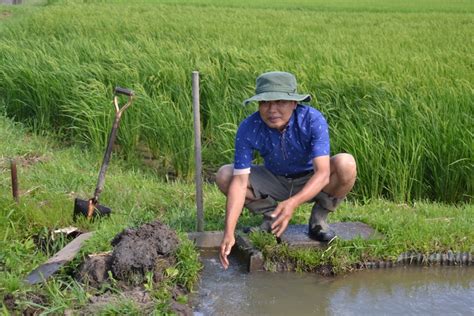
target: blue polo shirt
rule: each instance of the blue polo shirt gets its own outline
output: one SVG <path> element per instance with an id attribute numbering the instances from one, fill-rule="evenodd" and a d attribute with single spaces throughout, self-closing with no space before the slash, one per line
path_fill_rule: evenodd
<path id="1" fill-rule="evenodd" d="M 258 111 L 254 113 L 241 122 L 236 135 L 235 144 L 234 167 L 234 174 L 243 174 L 250 173 L 250 169 L 254 151 L 258 151 L 264 160 L 265 167 L 274 174 L 286 176 L 299 173 L 313 169 L 312 159 L 316 157 L 330 155 L 330 150 L 329 135 L 327 122 L 321 113 L 312 107 L 298 104 L 291 117 L 287 126 L 284 131 L 280 132 L 279 130 L 268 127 L 262 119 Z"/>

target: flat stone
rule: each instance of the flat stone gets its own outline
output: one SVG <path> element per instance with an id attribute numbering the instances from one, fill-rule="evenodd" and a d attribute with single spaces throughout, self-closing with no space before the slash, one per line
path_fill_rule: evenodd
<path id="1" fill-rule="evenodd" d="M 223 238 L 223 232 L 221 231 L 206 231 L 204 232 L 192 232 L 188 233 L 188 238 L 195 243 L 196 247 L 200 248 L 201 249 L 217 249 L 219 248 Z"/>
<path id="2" fill-rule="evenodd" d="M 337 222 L 329 225 L 332 230 L 334 230 L 338 238 L 345 240 L 351 240 L 359 237 L 363 239 L 380 238 L 381 234 L 377 232 L 367 224 L 359 222 Z M 310 238 L 308 234 L 308 225 L 302 224 L 298 225 L 289 225 L 284 233 L 281 237 L 282 242 L 288 243 L 291 247 L 299 247 L 303 248 L 308 247 L 325 247 L 328 243 L 316 241 Z"/>

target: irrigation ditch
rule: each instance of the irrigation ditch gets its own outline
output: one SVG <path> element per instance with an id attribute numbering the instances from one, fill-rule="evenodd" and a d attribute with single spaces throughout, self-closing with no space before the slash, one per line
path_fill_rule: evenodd
<path id="1" fill-rule="evenodd" d="M 223 271 L 218 259 L 218 247 L 223 233 L 219 231 L 214 232 L 190 233 L 189 237 L 200 248 L 204 267 L 197 297 L 195 299 L 194 310 L 203 314 L 224 314 L 228 315 L 251 314 L 286 314 L 298 309 L 300 314 L 329 313 L 361 313 L 377 315 L 377 313 L 403 313 L 413 311 L 431 311 L 436 304 L 444 311 L 464 314 L 470 307 L 470 293 L 474 279 L 474 257 L 468 252 L 439 252 L 427 254 L 411 252 L 401 253 L 396 260 L 383 260 L 360 262 L 353 265 L 353 272 L 337 276 L 329 264 L 320 265 L 309 271 L 293 273 L 299 269 L 294 264 L 274 256 L 267 258 L 262 251 L 253 245 L 248 235 L 241 232 L 237 234 L 236 245 L 231 254 L 231 266 L 228 271 Z M 307 241 L 301 229 L 302 225 L 289 226 L 290 236 L 285 236 L 289 246 L 297 248 L 314 247 L 325 250 L 330 246 Z M 381 296 L 383 304 L 369 301 Z M 350 227 L 363 227 L 354 222 Z M 436 303 L 431 306 L 432 299 L 436 299 Z M 342 238 L 349 238 L 346 233 Z M 370 305 L 372 309 L 364 310 Z M 300 235 L 295 237 L 295 231 Z"/>

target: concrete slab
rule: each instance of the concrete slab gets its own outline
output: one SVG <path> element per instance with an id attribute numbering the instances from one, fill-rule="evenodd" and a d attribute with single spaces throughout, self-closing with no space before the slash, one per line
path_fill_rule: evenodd
<path id="1" fill-rule="evenodd" d="M 223 238 L 223 231 L 206 231 L 204 232 L 192 232 L 188 233 L 188 238 L 195 243 L 196 247 L 200 248 L 201 249 L 218 249 Z"/>
<path id="2" fill-rule="evenodd" d="M 338 237 L 344 240 L 351 240 L 359 237 L 363 239 L 380 238 L 382 235 L 365 223 L 357 222 L 339 222 L 330 224 L 331 229 L 333 229 Z M 281 241 L 287 243 L 293 247 L 299 247 L 303 248 L 308 247 L 325 247 L 327 243 L 316 241 L 312 239 L 308 236 L 308 225 L 302 224 L 298 225 L 289 225 L 286 231 L 281 237 Z"/>

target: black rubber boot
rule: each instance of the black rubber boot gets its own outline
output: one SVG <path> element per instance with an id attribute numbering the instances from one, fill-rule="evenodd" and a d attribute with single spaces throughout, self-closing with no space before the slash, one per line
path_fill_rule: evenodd
<path id="1" fill-rule="evenodd" d="M 310 238 L 323 242 L 328 242 L 337 236 L 333 230 L 332 231 L 326 221 L 328 214 L 336 209 L 339 204 L 343 201 L 343 198 L 336 198 L 331 196 L 324 192 L 320 192 L 316 197 L 316 201 L 313 207 L 309 221 L 309 231 L 308 231 Z"/>
<path id="2" fill-rule="evenodd" d="M 323 208 L 318 205 L 313 208 L 309 222 L 309 234 L 310 238 L 323 242 L 328 242 L 337 236 L 334 231 L 330 229 L 329 225 L 326 222 L 327 215 L 330 211 Z"/>

